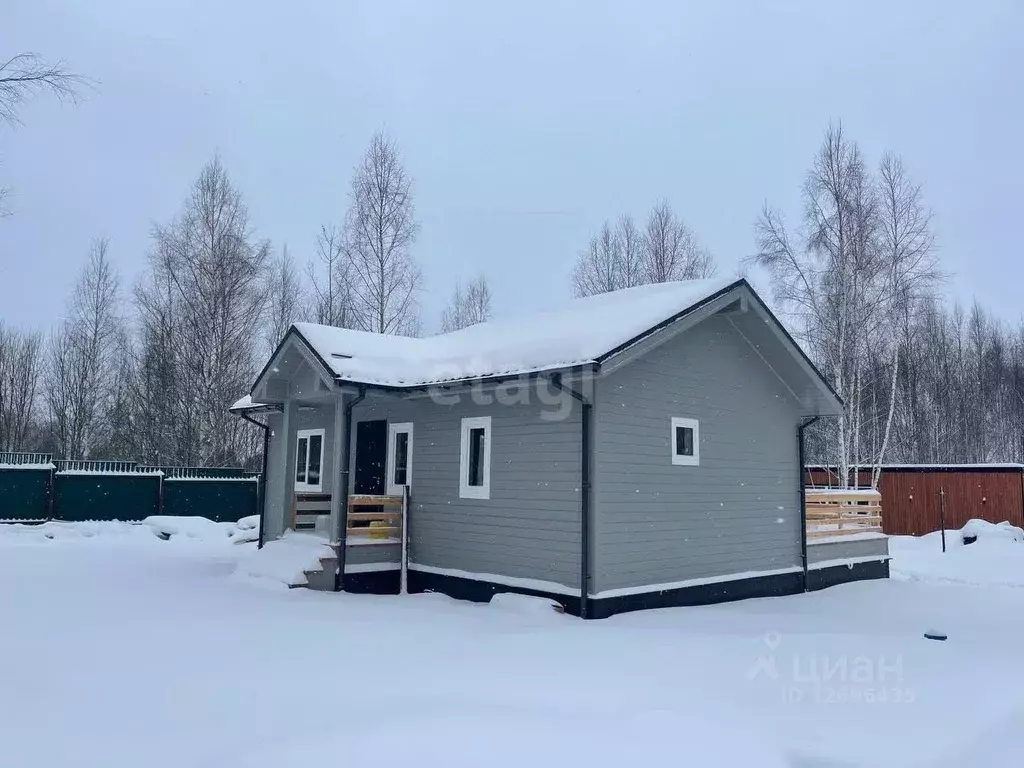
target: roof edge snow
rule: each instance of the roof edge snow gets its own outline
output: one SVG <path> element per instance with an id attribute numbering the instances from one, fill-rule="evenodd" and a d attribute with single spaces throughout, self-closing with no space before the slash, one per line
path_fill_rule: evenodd
<path id="1" fill-rule="evenodd" d="M 841 408 L 841 399 L 744 277 L 654 284 L 577 299 L 561 307 L 526 317 L 491 321 L 446 334 L 422 338 L 387 335 L 307 323 L 292 323 L 250 389 L 255 392 L 290 339 L 296 339 L 310 363 L 315 363 L 335 384 L 351 384 L 392 391 L 414 391 L 423 389 L 595 368 L 711 304 L 736 292 L 753 297 L 759 310 L 768 317 L 790 355 L 794 356 L 827 398 Z M 231 407 L 233 413 L 273 407 L 242 398 Z"/>

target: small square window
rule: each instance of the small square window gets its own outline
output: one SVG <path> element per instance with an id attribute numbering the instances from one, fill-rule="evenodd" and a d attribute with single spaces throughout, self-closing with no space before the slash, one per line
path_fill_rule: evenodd
<path id="1" fill-rule="evenodd" d="M 699 465 L 699 424 L 697 420 L 687 418 L 673 417 L 671 421 L 671 434 L 670 438 L 671 452 L 671 457 L 673 465 L 695 466 Z"/>
<path id="2" fill-rule="evenodd" d="M 676 455 L 693 456 L 693 427 L 680 426 L 676 428 Z"/>

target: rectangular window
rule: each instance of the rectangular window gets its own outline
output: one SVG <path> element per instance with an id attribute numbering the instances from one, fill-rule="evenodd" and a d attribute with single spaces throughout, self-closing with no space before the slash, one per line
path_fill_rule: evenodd
<path id="1" fill-rule="evenodd" d="M 696 419 L 673 417 L 671 421 L 671 432 L 670 439 L 672 464 L 676 465 L 699 466 L 699 423 Z"/>
<path id="2" fill-rule="evenodd" d="M 388 424 L 388 433 L 387 466 L 387 487 L 386 492 L 390 495 L 402 495 L 404 486 L 411 486 L 412 466 L 413 422 Z"/>
<path id="3" fill-rule="evenodd" d="M 323 453 L 325 434 L 324 428 L 314 430 L 299 430 L 297 434 L 295 490 L 305 492 L 322 492 L 322 477 Z"/>
<path id="4" fill-rule="evenodd" d="M 460 497 L 467 498 L 486 499 L 490 498 L 491 430 L 491 416 L 463 418 L 461 422 L 460 475 Z"/>
<path id="5" fill-rule="evenodd" d="M 403 486 L 407 484 L 408 444 L 408 433 L 399 433 L 396 435 L 395 456 L 395 460 L 393 472 L 393 483 L 397 486 Z"/>
<path id="6" fill-rule="evenodd" d="M 308 437 L 300 437 L 297 442 L 296 477 L 296 485 L 305 485 L 306 481 L 306 469 L 308 450 Z"/>
<path id="7" fill-rule="evenodd" d="M 484 485 L 483 468 L 483 460 L 485 445 L 485 429 L 480 427 L 470 429 L 469 438 L 469 460 L 468 483 L 471 487 L 480 487 Z"/>
<path id="8" fill-rule="evenodd" d="M 307 468 L 307 484 L 314 486 L 321 487 L 321 467 L 323 448 L 323 441 L 324 437 L 322 433 L 320 434 L 311 434 L 309 438 L 309 444 Z"/>

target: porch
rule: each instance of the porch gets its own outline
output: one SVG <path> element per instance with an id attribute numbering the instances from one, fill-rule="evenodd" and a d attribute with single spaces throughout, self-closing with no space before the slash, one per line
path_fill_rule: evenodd
<path id="1" fill-rule="evenodd" d="M 840 565 L 869 569 L 883 567 L 887 570 L 888 555 L 888 538 L 882 531 L 881 495 L 875 490 L 838 490 L 806 489 L 805 495 L 807 558 L 808 567 L 811 572 Z"/>
<path id="2" fill-rule="evenodd" d="M 296 492 L 293 499 L 289 526 L 292 530 L 321 537 L 335 552 L 334 558 L 321 558 L 320 569 L 306 572 L 308 586 L 325 592 L 342 588 L 348 591 L 382 593 L 405 592 L 405 584 L 403 563 L 407 563 L 407 546 L 403 535 L 406 525 L 408 494 L 396 495 L 359 494 L 348 497 L 344 535 L 335 540 L 331 532 L 331 494 Z M 344 578 L 335 580 L 343 562 Z M 344 557 L 339 559 L 342 544 L 344 540 Z"/>

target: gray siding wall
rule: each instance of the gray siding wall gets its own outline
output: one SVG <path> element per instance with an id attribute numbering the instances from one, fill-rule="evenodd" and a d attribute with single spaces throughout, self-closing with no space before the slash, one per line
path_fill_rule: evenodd
<path id="1" fill-rule="evenodd" d="M 401 564 L 401 544 L 379 544 L 377 545 L 351 545 L 346 548 L 346 567 L 363 565 L 384 564 Z"/>
<path id="2" fill-rule="evenodd" d="M 808 548 L 808 562 L 810 566 L 824 562 L 839 559 L 867 557 L 877 556 L 884 557 L 888 555 L 888 541 L 886 537 L 881 536 L 867 539 L 843 540 L 842 538 L 830 539 L 824 541 L 811 539 Z"/>
<path id="3" fill-rule="evenodd" d="M 281 431 L 283 416 L 279 413 L 270 413 L 266 417 L 270 432 L 267 462 L 267 474 L 264 498 L 265 509 L 264 518 L 264 540 L 269 541 L 278 538 L 283 534 L 285 522 L 280 502 L 286 468 L 286 463 L 283 456 L 285 441 Z"/>
<path id="4" fill-rule="evenodd" d="M 284 454 L 288 436 L 282 434 L 283 416 L 279 412 L 268 415 L 268 423 L 271 429 L 267 472 L 268 476 L 265 497 L 265 541 L 279 538 L 290 523 L 291 508 L 282 507 L 280 501 L 288 463 Z M 306 429 L 325 429 L 324 446 L 321 470 L 324 493 L 332 493 L 335 483 L 331 470 L 333 456 L 334 402 L 327 402 L 312 406 L 300 406 L 290 428 L 294 432 Z M 294 488 L 294 477 L 288 479 L 290 486 Z"/>
<path id="5" fill-rule="evenodd" d="M 296 420 L 295 431 L 311 429 L 325 429 L 324 446 L 321 470 L 322 476 L 322 493 L 333 493 L 335 482 L 331 470 L 333 458 L 334 425 L 335 417 L 335 405 L 333 401 L 315 406 L 300 406 Z"/>
<path id="6" fill-rule="evenodd" d="M 797 566 L 801 564 L 798 449 L 795 435 L 800 416 L 796 400 L 771 369 L 723 317 L 715 316 L 598 381 L 596 393 L 593 592 Z M 672 416 L 699 419 L 700 466 L 680 466 L 671 464 L 670 427 Z"/>
<path id="7" fill-rule="evenodd" d="M 392 397 L 372 398 L 355 407 L 354 422 L 382 419 L 414 423 L 410 525 L 410 560 L 416 564 L 469 572 L 548 581 L 578 589 L 580 546 L 580 413 L 574 404 L 562 412 L 561 420 L 544 420 L 558 409 L 543 405 L 532 392 L 531 404 L 475 404 L 467 394 L 457 404 L 439 404 L 428 398 L 402 400 Z M 462 417 L 487 415 L 492 416 L 491 486 L 490 499 L 464 499 L 459 497 L 459 460 Z"/>

